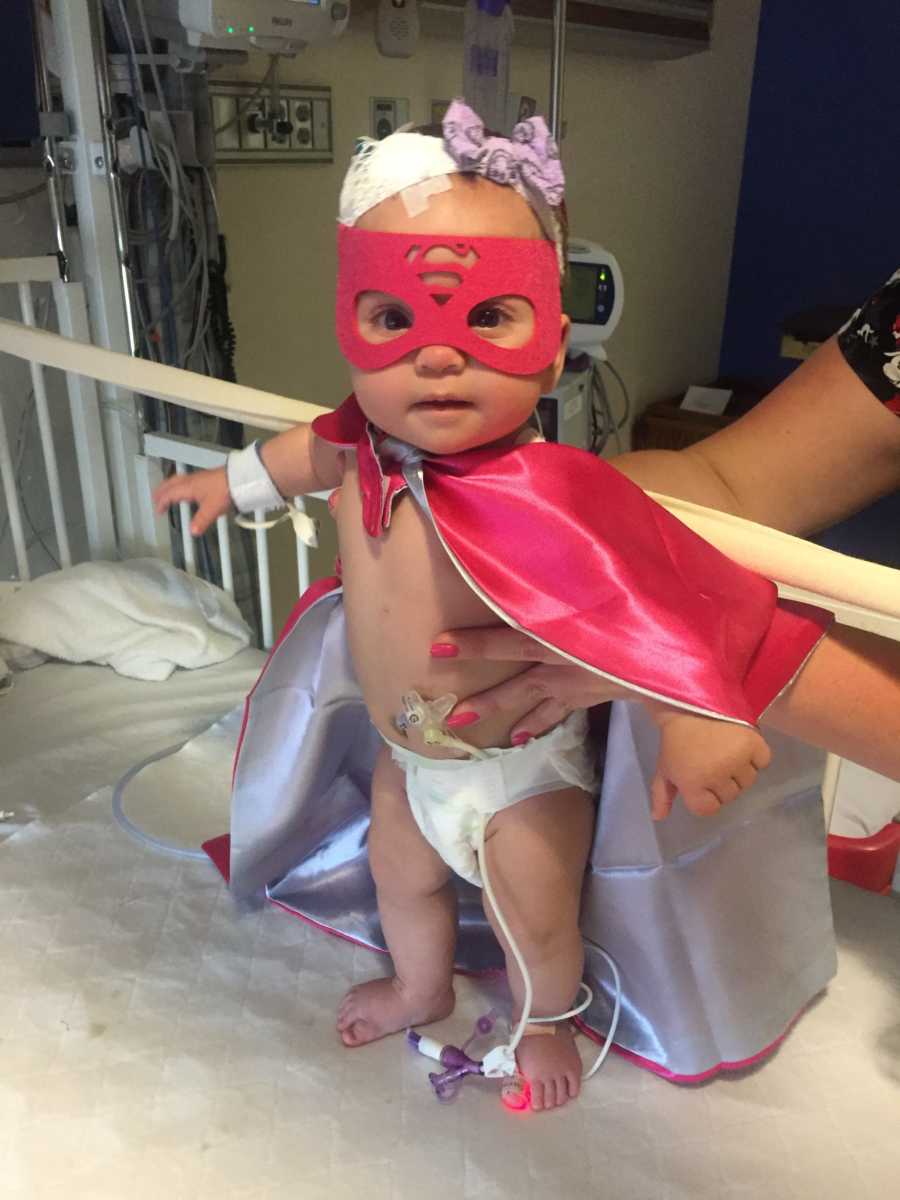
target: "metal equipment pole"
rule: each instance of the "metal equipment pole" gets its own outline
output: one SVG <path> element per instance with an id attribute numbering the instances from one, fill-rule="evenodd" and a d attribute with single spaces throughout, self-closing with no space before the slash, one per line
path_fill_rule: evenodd
<path id="1" fill-rule="evenodd" d="M 563 117 L 563 99 L 565 68 L 567 0 L 554 0 L 553 45 L 551 64 L 550 95 L 549 115 L 551 131 L 558 145 L 561 141 Z"/>
<path id="2" fill-rule="evenodd" d="M 61 278 L 66 282 L 69 277 L 69 263 L 66 249 L 61 182 L 54 151 L 53 139 L 46 127 L 42 132 L 44 148 L 44 168 L 47 174 L 48 192 Z M 44 123 L 49 120 L 51 112 L 51 97 L 42 26 L 42 14 L 39 0 L 34 0 L 31 13 L 34 57 L 39 104 Z"/>
<path id="3" fill-rule="evenodd" d="M 134 339 L 129 310 L 127 282 L 123 270 L 115 192 L 112 182 L 112 148 L 97 82 L 105 78 L 105 62 L 99 61 L 103 51 L 99 27 L 101 18 L 92 0 L 67 0 L 53 5 L 53 19 L 64 103 L 73 128 L 68 148 L 78 219 L 82 264 L 89 304 L 93 339 L 98 345 L 133 354 Z M 147 533 L 134 463 L 140 458 L 142 434 L 134 395 L 126 391 L 106 387 L 102 388 L 104 432 L 113 487 L 119 543 L 123 556 L 132 557 L 157 551 L 153 535 Z"/>

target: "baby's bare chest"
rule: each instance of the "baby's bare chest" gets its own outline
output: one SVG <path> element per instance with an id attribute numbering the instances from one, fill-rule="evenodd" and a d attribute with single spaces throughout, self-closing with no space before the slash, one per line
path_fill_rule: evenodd
<path id="1" fill-rule="evenodd" d="M 433 526 L 408 492 L 395 501 L 390 527 L 375 539 L 364 530 L 356 472 L 351 465 L 346 473 L 336 510 L 344 587 L 344 604 L 351 651 L 363 694 L 375 722 L 386 732 L 399 709 L 403 693 L 413 689 L 432 699 L 449 692 L 464 698 L 515 674 L 522 666 L 504 663 L 432 658 L 429 648 L 437 635 L 448 630 L 498 624 L 498 618 L 463 581 L 441 544 Z M 492 745 L 504 729 L 483 730 Z M 499 725 L 508 725 L 508 715 Z"/>
<path id="2" fill-rule="evenodd" d="M 408 492 L 395 501 L 390 526 L 377 537 L 369 536 L 364 527 L 355 471 L 347 470 L 337 509 L 339 542 L 346 601 L 352 621 L 363 632 L 386 645 L 405 646 L 412 632 L 425 629 L 429 636 L 446 628 L 496 623 L 497 619 L 464 582 L 444 549 L 430 520 L 425 516 Z"/>

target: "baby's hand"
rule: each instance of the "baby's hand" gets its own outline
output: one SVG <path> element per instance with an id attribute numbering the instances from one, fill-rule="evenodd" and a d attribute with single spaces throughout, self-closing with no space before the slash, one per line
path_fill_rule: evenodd
<path id="1" fill-rule="evenodd" d="M 200 536 L 218 518 L 233 508 L 225 467 L 213 469 L 169 476 L 155 491 L 153 497 L 155 508 L 158 513 L 164 512 L 173 504 L 185 501 L 197 506 L 197 510 L 191 522 L 190 531 L 193 536 Z"/>
<path id="2" fill-rule="evenodd" d="M 732 801 L 755 781 L 758 771 L 768 766 L 771 760 L 771 751 L 762 736 L 753 728 L 679 711 L 672 711 L 658 720 L 661 734 L 661 744 L 655 775 L 651 785 L 651 815 L 655 821 L 669 816 L 675 796 L 681 794 L 686 808 L 695 815 L 710 815 Z"/>

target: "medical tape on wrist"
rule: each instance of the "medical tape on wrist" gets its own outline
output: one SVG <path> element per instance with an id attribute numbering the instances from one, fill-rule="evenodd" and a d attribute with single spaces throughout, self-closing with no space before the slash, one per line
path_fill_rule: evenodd
<path id="1" fill-rule="evenodd" d="M 258 442 L 254 441 L 246 449 L 233 451 L 228 455 L 226 469 L 228 485 L 232 500 L 239 513 L 249 513 L 284 508 L 288 503 L 279 492 L 261 459 Z"/>
<path id="2" fill-rule="evenodd" d="M 294 530 L 295 536 L 309 548 L 318 548 L 318 537 L 319 523 L 308 515 L 304 510 L 288 502 L 287 511 L 274 518 L 260 521 L 252 520 L 244 516 L 235 517 L 235 523 L 240 527 L 251 531 L 266 530 L 271 529 L 285 521 L 290 520 Z"/>

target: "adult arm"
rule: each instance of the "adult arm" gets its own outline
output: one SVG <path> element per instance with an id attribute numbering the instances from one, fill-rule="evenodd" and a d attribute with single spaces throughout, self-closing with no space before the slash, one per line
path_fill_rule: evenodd
<path id="1" fill-rule="evenodd" d="M 900 780 L 900 643 L 849 627 L 832 626 L 794 682 L 774 701 L 762 716 L 762 729 L 771 728 L 850 759 L 891 778 Z M 499 685 L 461 702 L 456 711 L 475 712 L 480 719 L 502 710 L 521 711 L 530 703 L 534 706 L 510 732 L 538 736 L 564 718 L 571 710 L 615 699 L 642 700 L 637 696 L 584 669 L 570 664 L 524 634 L 507 628 L 456 630 L 440 636 L 439 643 L 457 645 L 459 657 L 539 663 Z"/>
<path id="2" fill-rule="evenodd" d="M 900 642 L 845 626 L 833 626 L 791 686 L 780 695 L 763 715 L 762 724 L 849 759 L 900 782 Z"/>
<path id="3" fill-rule="evenodd" d="M 611 464 L 643 488 L 724 511 L 791 533 L 806 535 L 833 524 L 900 487 L 900 417 L 881 404 L 851 368 L 833 337 L 738 422 L 682 451 L 641 450 L 613 458 Z"/>

